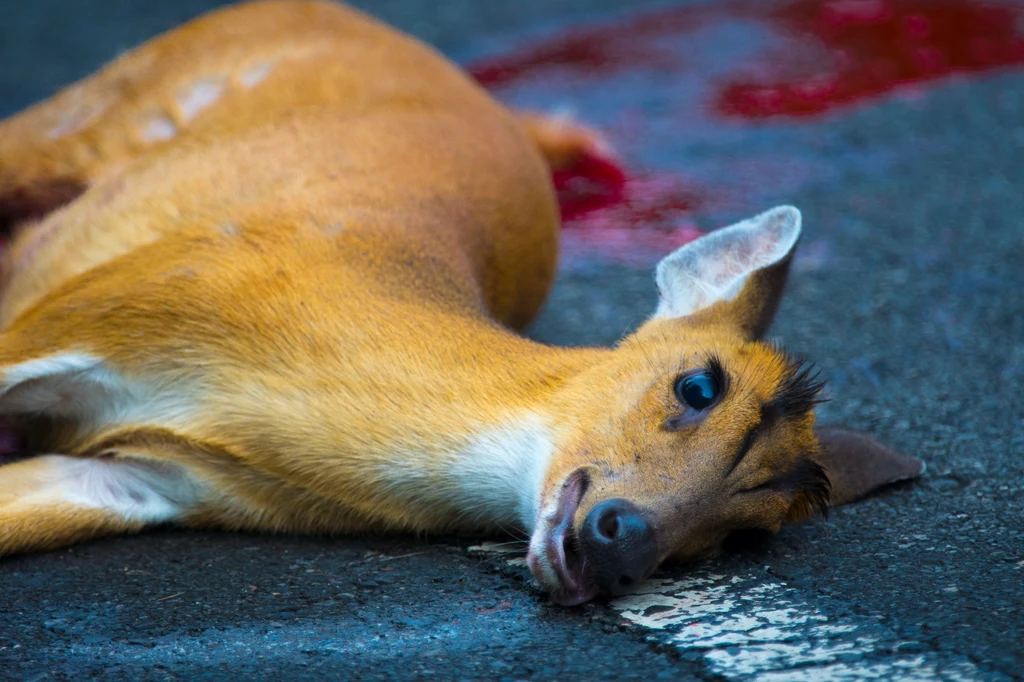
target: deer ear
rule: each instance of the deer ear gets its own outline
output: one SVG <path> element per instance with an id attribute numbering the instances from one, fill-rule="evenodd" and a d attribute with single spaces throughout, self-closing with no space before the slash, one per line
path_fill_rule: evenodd
<path id="1" fill-rule="evenodd" d="M 654 318 L 680 318 L 698 315 L 721 318 L 740 329 L 748 338 L 758 338 L 765 332 L 775 314 L 785 284 L 791 258 L 801 233 L 801 213 L 793 206 L 780 206 L 744 221 L 712 232 L 682 247 L 663 259 L 657 266 L 655 277 L 661 298 Z"/>
<path id="2" fill-rule="evenodd" d="M 841 428 L 826 427 L 817 429 L 815 434 L 821 447 L 819 462 L 824 468 L 831 484 L 831 505 L 839 505 L 854 501 L 881 487 L 897 482 L 919 477 L 927 468 L 923 461 L 897 451 L 861 433 Z"/>

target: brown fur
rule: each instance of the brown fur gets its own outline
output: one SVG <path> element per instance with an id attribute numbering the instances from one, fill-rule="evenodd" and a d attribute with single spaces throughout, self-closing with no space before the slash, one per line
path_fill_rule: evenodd
<path id="1" fill-rule="evenodd" d="M 578 524 L 601 499 L 626 496 L 655 518 L 661 557 L 694 558 L 715 552 L 730 529 L 753 527 L 771 529 L 810 512 L 814 503 L 800 487 L 737 495 L 820 455 L 810 411 L 780 420 L 757 439 L 746 459 L 726 476 L 740 442 L 787 377 L 788 360 L 777 348 L 757 340 L 773 315 L 788 264 L 753 275 L 741 296 L 682 319 L 654 319 L 614 349 L 566 349 L 540 345 L 511 332 L 533 319 L 550 285 L 556 265 L 558 218 L 548 170 L 599 141 L 583 128 L 534 117 L 518 119 L 432 50 L 346 7 L 320 2 L 261 2 L 214 12 L 128 53 L 94 76 L 0 124 L 0 198 L 70 180 L 87 188 L 81 196 L 23 230 L 4 262 L 6 285 L 0 309 L 0 358 L 5 384 L 0 410 L 17 415 L 38 450 L 65 456 L 31 459 L 0 467 L 0 554 L 42 549 L 146 525 L 129 515 L 69 504 L 59 481 L 73 458 L 132 465 L 137 475 L 190 481 L 174 520 L 189 526 L 300 532 L 476 530 L 526 525 L 514 492 L 479 493 L 489 482 L 461 458 L 485 434 L 537 417 L 550 436 L 553 455 L 531 512 L 539 514 L 572 471 L 587 471 L 589 491 L 574 515 Z M 682 409 L 671 388 L 678 374 L 699 367 L 710 352 L 720 358 L 732 381 L 724 401 L 699 422 L 674 431 L 663 425 Z M 28 362 L 64 354 L 88 355 L 99 365 L 20 383 L 13 378 Z M 182 104 L 197 85 L 216 100 L 197 112 Z M 542 565 L 537 578 L 556 591 Z"/>

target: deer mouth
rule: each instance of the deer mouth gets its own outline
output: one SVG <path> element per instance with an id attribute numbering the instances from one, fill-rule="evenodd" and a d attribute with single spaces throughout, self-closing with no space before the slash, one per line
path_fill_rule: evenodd
<path id="1" fill-rule="evenodd" d="M 564 481 L 554 503 L 544 515 L 531 541 L 527 560 L 531 571 L 541 585 L 550 590 L 552 602 L 565 606 L 573 606 L 592 600 L 598 593 L 598 589 L 589 575 L 586 558 L 579 549 L 577 535 L 572 523 L 589 483 L 589 478 L 584 471 L 576 471 Z"/>

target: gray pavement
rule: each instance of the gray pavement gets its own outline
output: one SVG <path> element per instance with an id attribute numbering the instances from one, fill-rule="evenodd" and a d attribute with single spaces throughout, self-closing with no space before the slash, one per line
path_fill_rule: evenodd
<path id="1" fill-rule="evenodd" d="M 422 677 L 508 679 L 943 679 L 998 680 L 1024 678 L 1024 302 L 1024 71 L 1008 68 L 939 82 L 812 119 L 723 123 L 706 114 L 664 115 L 680 97 L 699 98 L 707 85 L 692 73 L 616 74 L 601 81 L 535 81 L 497 91 L 509 101 L 543 107 L 574 106 L 581 117 L 605 128 L 632 165 L 663 174 L 680 173 L 710 198 L 681 217 L 707 230 L 776 203 L 792 202 L 804 210 L 806 237 L 773 335 L 818 362 L 828 378 L 830 400 L 819 419 L 862 428 L 927 461 L 929 470 L 920 482 L 905 484 L 694 568 L 666 570 L 632 596 L 574 609 L 555 608 L 533 589 L 518 554 L 480 545 L 483 539 L 406 538 L 320 539 L 162 531 L 0 562 L 0 679 L 413 679 Z M 0 114 L 14 112 L 145 38 L 199 12 L 210 3 L 42 0 L 0 6 Z M 556 33 L 577 22 L 609 20 L 665 4 L 558 0 L 526 3 L 381 0 L 369 9 L 464 61 L 509 51 L 530 38 Z M 652 254 L 576 253 L 570 248 L 550 303 L 530 334 L 545 341 L 570 344 L 612 343 L 653 309 Z M 722 63 L 760 29 L 724 21 L 687 43 L 709 63 Z M 571 248 L 589 239 L 585 226 L 566 234 Z M 628 130 L 621 111 L 627 106 L 645 122 Z"/>

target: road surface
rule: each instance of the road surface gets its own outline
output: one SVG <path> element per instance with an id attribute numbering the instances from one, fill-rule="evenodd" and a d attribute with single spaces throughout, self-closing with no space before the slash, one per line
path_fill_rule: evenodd
<path id="1" fill-rule="evenodd" d="M 866 429 L 929 463 L 925 477 L 784 531 L 772 541 L 748 543 L 717 561 L 658 574 L 636 594 L 571 610 L 552 606 L 532 586 L 516 546 L 453 538 L 322 539 L 161 531 L 0 562 L 0 678 L 25 680 L 142 679 L 398 679 L 1007 680 L 1024 676 L 1024 220 L 1024 2 L 1003 4 L 996 14 L 966 0 L 856 0 L 694 3 L 595 0 L 491 1 L 369 0 L 360 4 L 467 65 L 499 97 L 516 105 L 568 111 L 606 131 L 629 171 L 615 199 L 573 196 L 559 281 L 531 335 L 550 343 L 611 344 L 654 310 L 651 268 L 658 255 L 697 234 L 779 203 L 794 203 L 804 211 L 805 238 L 773 336 L 818 362 L 830 382 L 820 421 Z M 217 4 L 200 0 L 36 0 L 0 6 L 0 114 L 10 114 L 85 74 L 124 50 Z"/>

